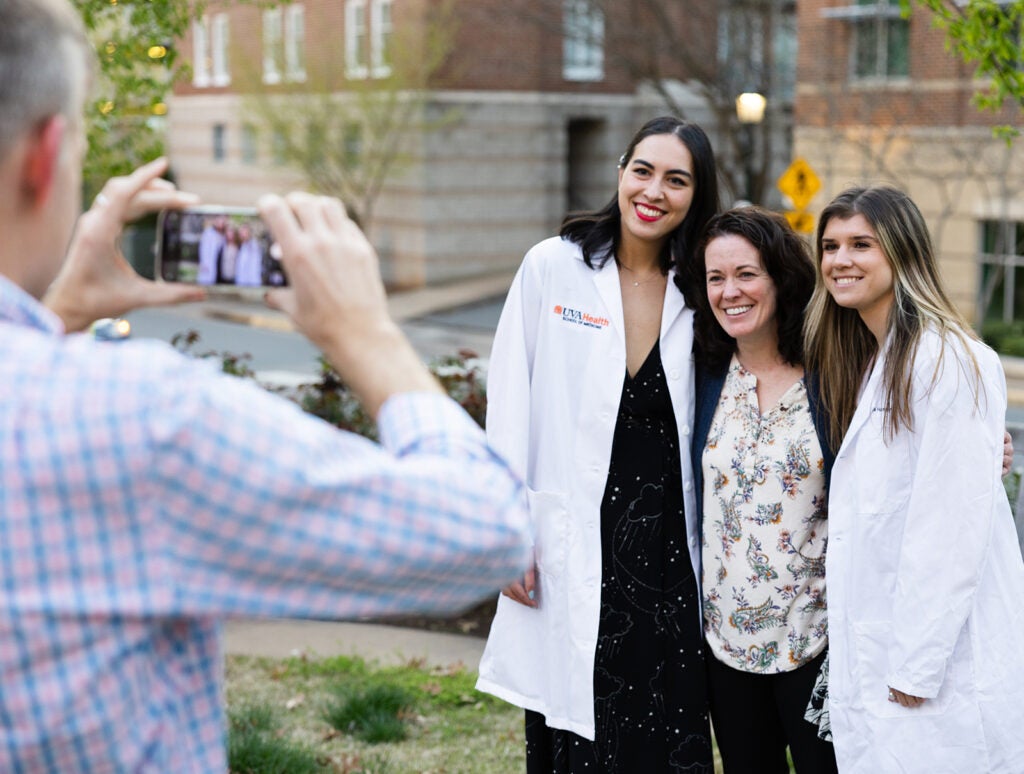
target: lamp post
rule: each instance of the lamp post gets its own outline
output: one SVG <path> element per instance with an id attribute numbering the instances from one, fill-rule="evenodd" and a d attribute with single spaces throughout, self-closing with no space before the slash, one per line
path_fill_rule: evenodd
<path id="1" fill-rule="evenodd" d="M 744 197 L 750 202 L 755 203 L 754 142 L 755 141 L 754 128 L 763 121 L 767 101 L 765 96 L 757 92 L 744 92 L 736 97 L 735 104 L 737 118 L 741 125 L 739 137 L 740 152 L 744 175 Z"/>

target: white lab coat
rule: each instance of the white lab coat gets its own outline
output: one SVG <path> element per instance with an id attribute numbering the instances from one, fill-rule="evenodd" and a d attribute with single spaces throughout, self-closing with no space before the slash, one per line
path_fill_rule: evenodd
<path id="1" fill-rule="evenodd" d="M 836 754 L 841 774 L 1021 774 L 1024 766 L 1024 570 L 1008 502 L 1000 478 L 1006 399 L 1005 379 L 997 355 L 980 343 L 970 344 L 981 370 L 983 392 L 976 407 L 961 346 L 949 341 L 936 385 L 928 391 L 942 345 L 938 333 L 924 333 L 913 369 L 913 433 L 903 430 L 887 445 L 881 436 L 886 411 L 881 388 L 881 358 L 868 379 L 832 472 L 829 505 L 828 596 L 831 662 L 829 701 Z M 923 705 L 909 710 L 887 700 L 888 686 L 928 700 Z"/>
<path id="2" fill-rule="evenodd" d="M 502 596 L 481 663 L 478 688 L 519 706 L 544 714 L 548 725 L 594 739 L 593 671 L 599 620 L 601 580 L 600 507 L 607 477 L 614 431 L 626 367 L 622 303 L 616 263 L 610 259 L 601 270 L 588 269 L 576 244 L 553 237 L 530 249 L 512 285 L 498 325 L 489 366 L 487 440 L 525 477 L 534 526 L 539 608 L 531 609 Z M 670 276 L 662 313 L 660 351 L 681 440 L 680 449 L 690 558 L 696 573 L 700 555 L 688 437 L 693 418 L 692 315 Z"/>

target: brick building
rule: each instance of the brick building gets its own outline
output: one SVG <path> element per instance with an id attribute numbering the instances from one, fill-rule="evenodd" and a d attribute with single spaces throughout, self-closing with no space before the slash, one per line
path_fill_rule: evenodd
<path id="1" fill-rule="evenodd" d="M 556 231 L 566 210 L 603 205 L 614 191 L 617 158 L 640 123 L 665 111 L 663 100 L 642 87 L 640 78 L 607 54 L 617 46 L 634 45 L 635 24 L 613 16 L 628 11 L 627 4 L 606 3 L 608 17 L 585 2 L 530 0 L 457 0 L 450 6 L 451 36 L 442 64 L 431 74 L 429 100 L 420 107 L 417 119 L 434 120 L 431 130 L 413 133 L 402 145 L 402 162 L 386 180 L 367 226 L 381 254 L 386 279 L 394 286 L 410 286 L 514 268 L 528 247 Z M 278 92 L 285 100 L 318 79 L 334 78 L 332 89 L 340 94 L 389 80 L 396 45 L 416 46 L 415 34 L 442 5 L 440 0 L 305 0 L 275 8 L 211 1 L 183 44 L 183 55 L 192 62 L 192 81 L 176 85 L 168 117 L 170 156 L 179 183 L 211 202 L 250 205 L 258 192 L 304 186 L 301 177 L 274 157 L 277 137 L 253 118 L 251 92 Z M 687 117 L 706 122 L 698 99 Z M 359 153 L 360 128 L 352 127 L 353 153 Z M 697 37 L 714 46 L 714 34 Z"/>
<path id="2" fill-rule="evenodd" d="M 789 162 L 796 41 L 794 0 L 712 0 L 694 5 L 665 0 L 307 0 L 268 8 L 259 4 L 211 0 L 183 44 L 182 55 L 194 65 L 192 81 L 176 85 L 168 117 L 171 160 L 180 183 L 213 202 L 247 204 L 258 191 L 304 186 L 301 176 L 281 162 L 281 148 L 304 132 L 273 130 L 254 118 L 252 93 L 277 95 L 282 116 L 294 112 L 288 96 L 317 88 L 349 101 L 395 79 L 396 57 L 408 49 L 430 53 L 427 31 L 440 15 L 448 39 L 443 60 L 426 78 L 427 98 L 412 121 L 429 127 L 403 139 L 401 161 L 388 176 L 366 224 L 380 252 L 387 279 L 395 286 L 409 286 L 513 268 L 530 245 L 555 232 L 567 210 L 600 206 L 610 197 L 616 180 L 616 161 L 636 127 L 655 115 L 674 111 L 703 125 L 713 140 L 726 188 L 780 205 L 771 182 Z M 737 127 L 734 104 L 737 93 L 753 89 L 769 94 L 767 115 L 761 127 Z M 369 145 L 380 132 L 354 125 L 333 143 L 371 157 Z"/>
<path id="3" fill-rule="evenodd" d="M 972 77 L 973 70 L 945 49 L 944 34 L 933 27 L 928 13 L 917 7 L 908 20 L 900 17 L 898 0 L 801 0 L 798 6 L 799 49 L 794 126 L 794 154 L 804 157 L 822 180 L 822 189 L 811 204 L 811 211 L 820 210 L 837 192 L 854 183 L 890 182 L 906 190 L 919 205 L 931 228 L 945 277 L 960 308 L 972 321 L 1024 319 L 1024 143 L 1009 144 L 993 136 L 993 126 L 1020 124 L 1019 110 L 1008 108 L 1000 114 L 979 111 L 971 101 L 978 84 Z"/>

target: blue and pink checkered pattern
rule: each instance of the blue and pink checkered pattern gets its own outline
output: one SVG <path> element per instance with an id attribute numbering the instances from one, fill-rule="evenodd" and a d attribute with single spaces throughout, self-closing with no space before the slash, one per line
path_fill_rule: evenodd
<path id="1" fill-rule="evenodd" d="M 379 415 L 382 446 L 336 430 L 250 383 L 217 373 L 208 364 L 189 360 L 156 342 L 101 343 L 80 335 L 62 336 L 59 320 L 13 284 L 0 276 L 0 671 L 0 772 L 221 772 L 226 770 L 219 621 L 232 616 L 343 618 L 412 611 L 455 611 L 500 588 L 529 562 L 527 517 L 520 483 L 486 447 L 483 434 L 455 404 L 438 395 L 402 395 L 390 399 Z"/>

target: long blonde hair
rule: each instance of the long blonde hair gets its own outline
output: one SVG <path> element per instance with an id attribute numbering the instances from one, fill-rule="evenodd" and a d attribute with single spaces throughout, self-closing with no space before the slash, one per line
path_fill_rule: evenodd
<path id="1" fill-rule="evenodd" d="M 838 449 L 853 416 L 861 383 L 878 350 L 877 340 L 855 310 L 839 306 L 827 291 L 821 274 L 822 242 L 826 227 L 833 218 L 844 220 L 859 214 L 870 224 L 893 273 L 894 299 L 886 324 L 888 345 L 882 375 L 887 414 L 883 433 L 888 441 L 903 427 L 913 429 L 911 404 L 914 361 L 923 332 L 930 327 L 940 335 L 943 344 L 930 385 L 937 379 L 950 335 L 954 337 L 970 360 L 972 388 L 976 403 L 981 389 L 980 369 L 967 343 L 979 338 L 949 300 L 939 276 L 930 236 L 921 212 L 905 193 L 889 185 L 852 187 L 842 192 L 822 211 L 817 228 L 815 248 L 818 267 L 816 286 L 805 317 L 804 332 L 807 368 L 819 374 L 822 402 L 828 414 L 830 442 Z"/>

